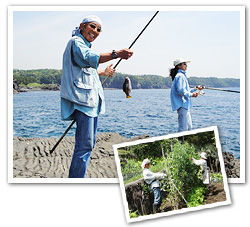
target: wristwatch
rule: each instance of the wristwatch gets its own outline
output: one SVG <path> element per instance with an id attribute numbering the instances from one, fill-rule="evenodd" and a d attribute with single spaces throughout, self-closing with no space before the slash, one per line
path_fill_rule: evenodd
<path id="1" fill-rule="evenodd" d="M 115 50 L 114 51 L 113 49 L 112 54 L 113 59 L 117 59 L 118 57 L 118 56 Z"/>

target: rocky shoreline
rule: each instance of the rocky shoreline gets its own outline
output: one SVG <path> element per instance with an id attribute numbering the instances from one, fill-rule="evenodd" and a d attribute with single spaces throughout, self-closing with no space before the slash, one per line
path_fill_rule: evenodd
<path id="1" fill-rule="evenodd" d="M 54 152 L 50 155 L 50 151 L 59 139 L 57 138 L 36 138 L 14 137 L 13 140 L 13 178 L 67 178 L 72 156 L 73 154 L 75 139 L 74 137 L 65 137 L 58 146 Z M 92 152 L 89 165 L 86 174 L 85 178 L 118 178 L 114 154 L 112 145 L 115 144 L 139 139 L 148 137 L 148 135 L 144 135 L 139 137 L 135 137 L 131 139 L 121 136 L 117 133 L 99 133 L 97 137 L 96 145 Z"/>
<path id="2" fill-rule="evenodd" d="M 51 84 L 45 85 L 45 84 L 38 87 L 23 86 L 19 86 L 16 80 L 13 80 L 13 94 L 17 94 L 21 92 L 38 91 L 60 91 L 61 87 L 61 85 L 59 84 Z"/>
<path id="3" fill-rule="evenodd" d="M 38 87 L 23 86 L 19 86 L 16 80 L 13 80 L 13 94 L 18 94 L 22 92 L 26 92 L 39 91 L 60 91 L 61 87 L 61 85 L 59 84 L 48 84 L 46 85 L 44 84 Z M 104 90 L 119 90 L 116 88 L 104 88 Z"/>
<path id="4" fill-rule="evenodd" d="M 13 137 L 13 178 L 67 178 L 72 156 L 73 154 L 75 139 L 74 137 L 65 137 L 58 146 L 54 152 L 50 155 L 50 151 L 58 140 L 58 138 L 39 138 L 17 137 Z M 86 178 L 118 178 L 114 154 L 112 145 L 129 141 L 141 139 L 149 137 L 148 135 L 144 135 L 128 139 L 116 133 L 99 133 L 97 137 L 96 145 L 92 152 L 90 162 L 86 174 Z M 232 154 L 223 151 L 226 172 L 229 178 L 238 178 L 240 171 L 240 160 L 235 159 Z"/>
<path id="5" fill-rule="evenodd" d="M 222 152 L 225 166 L 225 170 L 228 177 L 231 178 L 240 178 L 240 160 L 235 158 L 232 153 L 226 152 Z"/>

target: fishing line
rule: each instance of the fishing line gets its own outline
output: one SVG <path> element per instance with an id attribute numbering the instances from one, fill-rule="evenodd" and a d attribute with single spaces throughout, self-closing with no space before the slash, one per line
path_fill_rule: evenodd
<path id="1" fill-rule="evenodd" d="M 60 138 L 58 141 L 50 151 L 50 153 L 51 155 L 56 148 L 67 133 L 73 125 L 75 122 L 75 120 L 73 120 L 64 133 Z M 154 15 L 142 30 L 140 33 L 129 47 L 128 49 L 132 49 L 131 48 L 139 38 L 148 26 L 159 12 L 160 11 L 156 11 L 156 13 Z M 122 59 L 120 58 L 119 60 L 113 68 L 115 69 L 118 66 Z M 110 76 L 108 75 L 104 80 L 102 83 L 102 87 L 104 84 Z"/>

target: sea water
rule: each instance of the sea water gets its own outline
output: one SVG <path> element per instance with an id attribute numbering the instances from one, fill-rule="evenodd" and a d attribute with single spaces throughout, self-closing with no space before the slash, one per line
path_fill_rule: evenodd
<path id="1" fill-rule="evenodd" d="M 170 99 L 170 89 L 141 89 L 135 90 L 131 93 L 132 98 L 127 99 L 122 90 L 105 90 L 106 108 L 106 114 L 100 115 L 98 125 L 98 132 L 118 132 L 119 134 L 128 138 L 145 134 L 152 136 L 159 136 L 177 132 L 177 112 L 172 111 Z M 13 126 L 14 136 L 31 137 L 59 137 L 64 133 L 70 122 L 61 121 L 60 104 L 60 91 L 38 91 L 36 92 L 28 92 L 13 95 Z M 223 151 L 232 152 L 236 158 L 240 158 L 240 94 L 228 92 L 209 90 L 205 89 L 205 96 L 200 96 L 192 99 L 193 108 L 191 110 L 193 129 L 214 126 L 218 126 L 222 148 Z M 75 132 L 75 124 L 67 135 L 68 136 L 74 136 Z M 231 90 L 239 90 L 239 88 L 234 88 Z"/>

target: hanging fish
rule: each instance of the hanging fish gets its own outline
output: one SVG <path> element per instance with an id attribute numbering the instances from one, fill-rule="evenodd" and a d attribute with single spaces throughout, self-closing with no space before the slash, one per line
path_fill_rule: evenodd
<path id="1" fill-rule="evenodd" d="M 125 80 L 123 84 L 123 91 L 126 95 L 126 98 L 132 98 L 130 95 L 130 94 L 132 91 L 132 87 L 131 82 L 129 78 L 130 77 L 125 77 Z"/>

